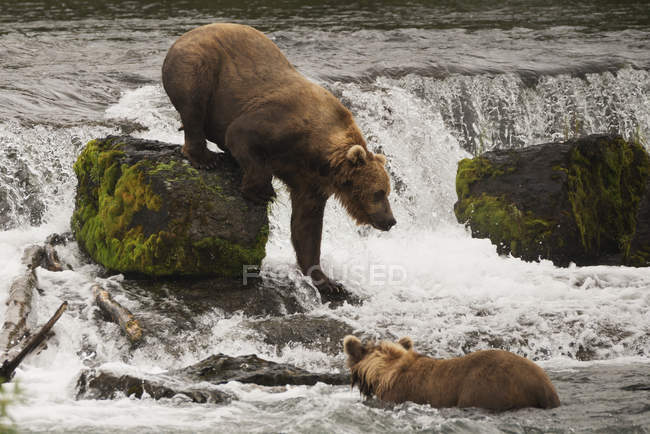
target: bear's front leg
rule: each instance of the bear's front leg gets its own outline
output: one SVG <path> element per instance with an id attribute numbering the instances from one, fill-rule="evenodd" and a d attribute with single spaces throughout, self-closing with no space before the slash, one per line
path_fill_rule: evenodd
<path id="1" fill-rule="evenodd" d="M 327 277 L 320 267 L 320 252 L 323 218 L 327 197 L 311 191 L 298 192 L 292 189 L 291 194 L 292 211 L 291 220 L 291 238 L 296 254 L 298 264 L 304 275 L 311 277 L 314 284 L 321 293 L 336 293 L 344 291 L 341 285 Z"/>

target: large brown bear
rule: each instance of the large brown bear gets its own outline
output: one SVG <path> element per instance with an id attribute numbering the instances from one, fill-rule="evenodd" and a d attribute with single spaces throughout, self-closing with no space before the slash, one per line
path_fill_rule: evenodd
<path id="1" fill-rule="evenodd" d="M 560 402 L 555 389 L 545 372 L 530 360 L 504 350 L 492 350 L 478 351 L 459 358 L 437 360 L 415 352 L 410 338 L 401 338 L 398 343 L 386 342 L 362 344 L 358 338 L 350 335 L 344 338 L 344 350 L 348 357 L 348 366 L 351 370 L 352 386 L 357 385 L 366 397 L 377 396 L 380 400 L 397 403 L 409 401 L 434 407 L 477 407 L 498 411 L 502 411 L 526 407 L 553 408 L 559 406 Z"/>
<path id="2" fill-rule="evenodd" d="M 171 101 L 180 114 L 184 129 L 185 139 L 182 151 L 195 167 L 209 169 L 215 165 L 215 154 L 206 148 L 206 139 L 216 144 L 235 158 L 243 171 L 242 192 L 248 199 L 265 202 L 273 196 L 272 176 L 276 176 L 289 187 L 292 205 L 291 236 L 300 269 L 311 278 L 320 290 L 337 290 L 338 286 L 327 278 L 320 267 L 320 247 L 325 203 L 331 195 L 335 195 L 359 224 L 369 224 L 386 232 L 396 223 L 389 203 L 390 183 L 385 167 L 386 158 L 368 151 L 365 141 L 351 114 L 330 92 L 306 79 L 288 61 L 276 45 L 262 33 L 249 26 L 233 24 L 211 24 L 194 29 L 183 35 L 170 48 L 162 68 L 163 85 Z"/>

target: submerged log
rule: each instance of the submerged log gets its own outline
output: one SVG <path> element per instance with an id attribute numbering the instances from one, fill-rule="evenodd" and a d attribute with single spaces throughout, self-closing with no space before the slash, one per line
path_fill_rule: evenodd
<path id="1" fill-rule="evenodd" d="M 59 319 L 67 307 L 68 303 L 65 300 L 50 319 L 40 330 L 36 335 L 32 336 L 22 350 L 13 358 L 5 360 L 0 368 L 0 378 L 4 381 L 8 381 L 13 377 L 15 370 L 24 359 L 28 355 L 49 337 L 49 333 L 53 326 Z"/>
<path id="2" fill-rule="evenodd" d="M 650 265 L 638 252 L 650 252 L 650 230 L 636 231 L 646 223 L 648 213 L 640 205 L 647 192 L 650 169 L 650 159 L 642 146 L 612 135 L 593 135 L 560 143 L 551 143 L 519 149 L 490 151 L 474 159 L 465 159 L 459 162 L 456 183 L 458 200 L 454 208 L 458 221 L 469 226 L 474 237 L 490 239 L 500 254 L 509 254 L 526 260 L 551 259 L 556 265 L 565 266 L 572 262 L 579 265 L 611 264 Z M 639 239 L 638 234 L 645 234 L 645 239 Z"/>
<path id="3" fill-rule="evenodd" d="M 130 311 L 122 306 L 112 298 L 112 296 L 98 284 L 92 284 L 91 289 L 95 302 L 104 314 L 105 314 L 114 322 L 118 324 L 131 343 L 136 343 L 140 341 L 142 337 L 142 330 L 138 321 Z"/>

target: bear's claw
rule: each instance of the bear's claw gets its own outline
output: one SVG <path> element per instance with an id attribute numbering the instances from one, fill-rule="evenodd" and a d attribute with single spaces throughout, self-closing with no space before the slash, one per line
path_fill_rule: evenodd
<path id="1" fill-rule="evenodd" d="M 182 149 L 183 155 L 187 158 L 192 166 L 197 169 L 201 169 L 208 170 L 217 167 L 218 161 L 218 153 L 211 151 L 206 148 L 200 152 L 192 151 L 188 151 L 185 146 Z"/>
<path id="2" fill-rule="evenodd" d="M 325 282 L 314 283 L 321 296 L 321 301 L 324 303 L 330 303 L 330 308 L 336 308 L 346 302 L 353 305 L 361 304 L 362 300 L 347 291 L 343 285 L 338 282 L 328 279 Z"/>

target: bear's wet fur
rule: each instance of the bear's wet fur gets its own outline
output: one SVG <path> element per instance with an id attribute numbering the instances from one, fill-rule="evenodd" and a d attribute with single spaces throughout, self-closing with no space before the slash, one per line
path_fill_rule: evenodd
<path id="1" fill-rule="evenodd" d="M 350 112 L 330 92 L 305 78 L 293 67 L 275 44 L 262 33 L 251 27 L 237 24 L 218 23 L 199 27 L 184 34 L 172 45 L 165 59 L 162 70 L 163 85 L 172 103 L 180 114 L 185 137 L 182 151 L 195 167 L 207 169 L 214 167 L 215 153 L 206 148 L 206 138 L 235 158 L 243 171 L 242 192 L 247 199 L 263 203 L 275 195 L 271 182 L 273 175 L 283 181 L 289 189 L 292 203 L 291 237 L 299 266 L 304 274 L 310 277 L 321 291 L 336 291 L 340 288 L 324 274 L 320 265 L 320 250 L 323 216 L 326 202 L 332 194 L 338 198 L 352 217 L 360 224 L 370 224 L 379 230 L 389 230 L 395 223 L 389 202 L 390 182 L 385 168 L 386 158 L 368 151 L 365 141 Z"/>
<path id="2" fill-rule="evenodd" d="M 377 343 L 371 341 L 364 344 L 356 337 L 349 335 L 344 338 L 343 347 L 348 358 L 347 364 L 351 371 L 352 387 L 357 386 L 365 397 L 375 396 L 382 401 L 397 403 L 408 401 L 420 404 L 428 404 L 434 407 L 477 407 L 495 411 L 503 411 L 527 407 L 552 408 L 560 406 L 560 400 L 554 387 L 544 370 L 528 359 L 503 350 L 488 350 L 478 351 L 461 357 L 449 359 L 436 359 L 417 353 L 410 338 L 402 338 L 396 343 L 384 341 Z"/>

